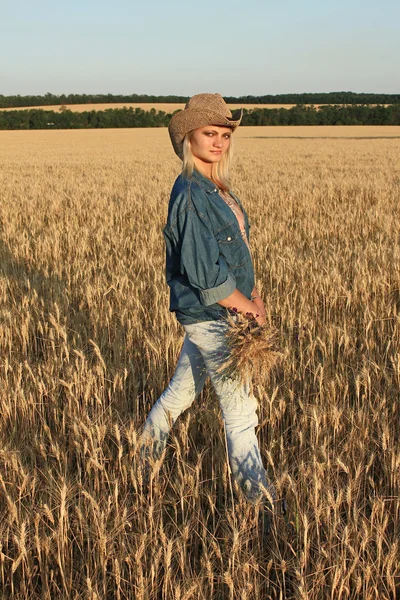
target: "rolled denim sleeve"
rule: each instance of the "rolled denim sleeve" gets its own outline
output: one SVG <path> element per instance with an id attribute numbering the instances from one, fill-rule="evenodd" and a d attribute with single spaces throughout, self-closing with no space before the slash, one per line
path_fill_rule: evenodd
<path id="1" fill-rule="evenodd" d="M 201 214 L 193 207 L 189 207 L 181 213 L 177 224 L 180 247 L 180 265 L 181 273 L 187 277 L 190 285 L 199 291 L 200 302 L 205 306 L 213 305 L 231 295 L 236 288 L 236 280 L 230 271 L 224 258 L 220 255 L 219 246 L 207 217 Z"/>

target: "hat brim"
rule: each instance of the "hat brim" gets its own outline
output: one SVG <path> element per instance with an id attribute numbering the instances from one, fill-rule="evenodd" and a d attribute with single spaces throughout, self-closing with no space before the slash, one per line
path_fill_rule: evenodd
<path id="1" fill-rule="evenodd" d="M 183 159 L 183 142 L 187 133 L 194 130 L 208 125 L 212 125 L 231 128 L 234 131 L 240 124 L 243 114 L 243 109 L 236 110 L 233 114 L 231 118 L 211 110 L 201 109 L 185 109 L 172 116 L 168 128 L 171 141 L 175 152 L 179 158 Z"/>

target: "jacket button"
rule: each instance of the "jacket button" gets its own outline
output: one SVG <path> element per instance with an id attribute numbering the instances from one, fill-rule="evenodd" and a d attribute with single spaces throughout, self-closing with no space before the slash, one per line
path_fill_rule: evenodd
<path id="1" fill-rule="evenodd" d="M 229 236 L 227 239 L 227 241 L 231 241 L 233 239 Z"/>

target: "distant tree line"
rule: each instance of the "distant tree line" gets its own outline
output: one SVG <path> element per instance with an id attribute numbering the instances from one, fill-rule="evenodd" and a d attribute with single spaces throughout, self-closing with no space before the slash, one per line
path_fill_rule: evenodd
<path id="1" fill-rule="evenodd" d="M 94 110 L 81 112 L 75 112 L 68 109 L 63 109 L 58 112 L 40 109 L 24 110 L 0 111 L 0 129 L 7 130 L 50 129 L 86 129 L 109 128 L 162 127 L 167 126 L 172 114 L 161 111 L 157 111 L 153 108 L 149 111 L 133 107 L 118 109 L 108 109 L 101 111 Z M 295 106 L 290 109 L 260 109 L 244 110 L 242 125 L 252 126 L 299 125 L 400 125 L 400 103 L 386 107 L 381 105 L 373 106 L 335 106 L 324 106 L 318 109 L 313 106 Z"/>
<path id="2" fill-rule="evenodd" d="M 8 96 L 0 95 L 0 108 L 78 104 L 119 103 L 184 103 L 188 100 L 187 96 L 170 95 L 166 96 L 160 96 L 141 94 L 120 95 L 110 94 L 63 94 L 59 95 L 50 93 L 43 95 L 30 95 L 26 96 L 16 95 Z M 246 104 L 365 104 L 391 104 L 400 103 L 400 94 L 383 94 L 343 92 L 317 93 L 286 94 L 254 96 L 250 95 L 237 97 L 233 96 L 226 96 L 225 100 L 229 103 Z"/>
<path id="3" fill-rule="evenodd" d="M 400 125 L 400 104 L 394 104 L 386 107 L 382 105 L 371 106 L 367 105 L 328 105 L 317 108 L 313 106 L 303 106 L 299 105 L 295 106 L 290 109 L 256 109 L 249 111 L 244 110 L 243 125 L 253 126 L 260 125 L 270 126 L 279 125 L 393 125 Z"/>
<path id="4" fill-rule="evenodd" d="M 317 93 L 287 94 L 255 96 L 241 96 L 240 98 L 230 97 L 225 97 L 226 102 L 230 103 L 255 104 L 292 104 L 297 105 L 307 104 L 311 105 L 316 104 L 341 104 L 345 105 L 350 104 L 391 104 L 400 103 L 400 94 L 384 94 L 343 92 Z"/>
<path id="5" fill-rule="evenodd" d="M 58 112 L 39 109 L 25 110 L 0 111 L 0 129 L 82 129 L 115 128 L 156 127 L 163 127 L 167 125 L 171 116 L 163 111 L 156 111 L 153 107 L 150 111 L 131 107 L 118 109 L 108 109 L 100 111 L 93 110 L 80 112 L 75 112 L 68 109 L 62 109 Z"/>

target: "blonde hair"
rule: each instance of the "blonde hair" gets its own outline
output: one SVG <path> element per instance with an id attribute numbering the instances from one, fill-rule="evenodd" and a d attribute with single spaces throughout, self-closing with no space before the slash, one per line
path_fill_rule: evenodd
<path id="1" fill-rule="evenodd" d="M 233 154 L 233 137 L 231 134 L 229 148 L 223 155 L 220 161 L 212 165 L 212 171 L 211 180 L 221 189 L 225 191 L 230 191 L 230 185 L 229 170 Z M 195 162 L 193 154 L 190 147 L 190 139 L 195 129 L 186 134 L 183 143 L 183 159 L 182 172 L 189 178 L 191 177 L 195 168 Z"/>

